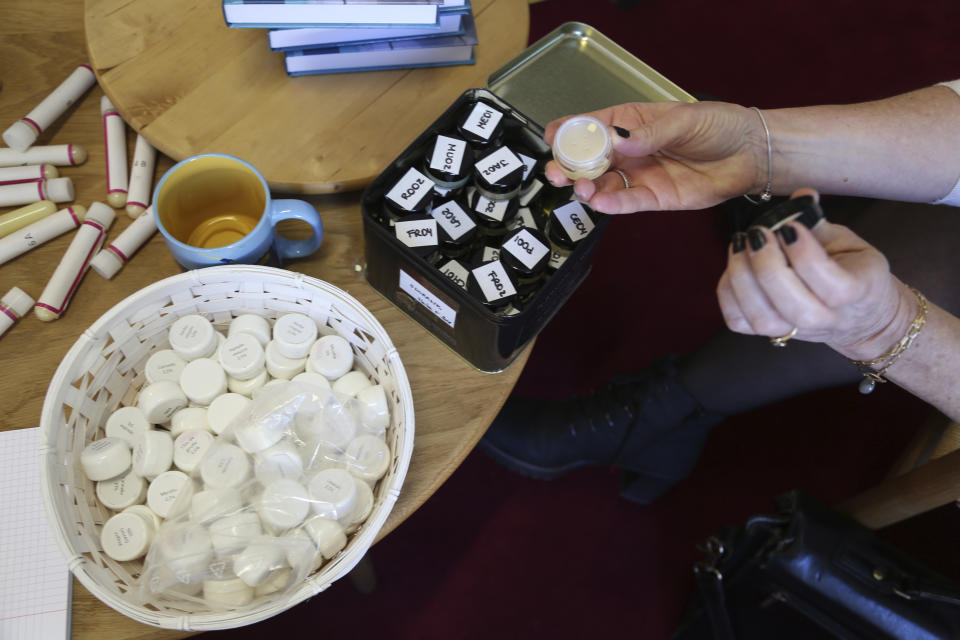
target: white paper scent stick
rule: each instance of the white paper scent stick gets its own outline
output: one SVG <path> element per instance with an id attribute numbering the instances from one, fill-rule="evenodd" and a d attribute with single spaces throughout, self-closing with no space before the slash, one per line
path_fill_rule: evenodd
<path id="1" fill-rule="evenodd" d="M 74 205 L 63 209 L 12 233 L 0 239 L 0 265 L 5 263 L 79 226 L 86 212 L 86 208 L 81 205 Z"/>
<path id="2" fill-rule="evenodd" d="M 53 214 L 56 210 L 56 206 L 51 200 L 42 200 L 0 215 L 0 238 L 4 237 L 17 230 L 27 226 L 41 219 Z"/>
<path id="3" fill-rule="evenodd" d="M 34 301 L 27 293 L 17 287 L 12 287 L 0 300 L 0 335 L 3 335 L 10 327 L 33 307 Z"/>
<path id="4" fill-rule="evenodd" d="M 0 168 L 0 185 L 17 184 L 31 182 L 36 182 L 59 177 L 59 173 L 55 166 L 48 164 L 42 164 L 40 165 L 29 165 Z"/>
<path id="5" fill-rule="evenodd" d="M 57 267 L 40 296 L 34 308 L 35 315 L 42 321 L 52 321 L 60 317 L 65 310 L 89 266 L 90 261 L 103 244 L 107 230 L 115 218 L 115 211 L 101 202 L 94 202 L 90 207 L 83 222 L 74 237 Z"/>
<path id="6" fill-rule="evenodd" d="M 88 155 L 86 149 L 80 145 L 62 144 L 60 145 L 34 146 L 24 151 L 6 148 L 0 148 L 0 167 L 6 167 L 30 164 L 42 164 L 46 163 L 58 166 L 68 166 L 79 165 L 86 161 Z"/>
<path id="7" fill-rule="evenodd" d="M 142 135 L 138 134 L 136 141 L 128 188 L 126 208 L 128 215 L 133 218 L 137 218 L 149 205 L 151 197 L 151 190 L 156 157 L 156 150 Z"/>
<path id="8" fill-rule="evenodd" d="M 95 256 L 91 262 L 90 267 L 101 276 L 111 280 L 130 258 L 156 231 L 157 227 L 152 206 L 141 213 L 139 217 L 128 225 L 122 233 Z"/>
<path id="9" fill-rule="evenodd" d="M 9 127 L 1 136 L 8 146 L 18 151 L 24 151 L 31 146 L 38 136 L 58 118 L 79 98 L 96 83 L 96 78 L 92 69 L 87 64 L 81 65 L 29 113 Z"/>
<path id="10" fill-rule="evenodd" d="M 55 178 L 50 180 L 34 182 L 4 185 L 0 186 L 0 206 L 14 206 L 28 204 L 42 200 L 51 200 L 55 202 L 68 202 L 74 199 L 74 187 L 70 178 Z"/>
<path id="11" fill-rule="evenodd" d="M 128 178 L 125 123 L 107 96 L 103 96 L 101 100 L 101 111 L 103 126 L 107 184 L 107 203 L 114 208 L 119 208 L 124 206 L 127 200 L 127 190 Z"/>

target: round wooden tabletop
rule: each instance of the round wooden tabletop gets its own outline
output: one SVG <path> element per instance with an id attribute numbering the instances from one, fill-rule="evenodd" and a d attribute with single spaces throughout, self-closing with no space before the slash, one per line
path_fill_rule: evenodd
<path id="1" fill-rule="evenodd" d="M 275 191 L 318 194 L 363 188 L 466 89 L 486 86 L 487 76 L 522 50 L 527 45 L 529 22 L 528 0 L 474 0 L 473 8 L 479 40 L 475 65 L 294 77 L 285 75 L 282 53 L 269 51 L 265 30 L 226 28 L 219 1 L 171 0 L 86 0 L 84 17 L 89 58 L 102 87 L 127 122 L 166 155 L 178 161 L 198 153 L 217 152 L 239 156 L 258 168 Z"/>

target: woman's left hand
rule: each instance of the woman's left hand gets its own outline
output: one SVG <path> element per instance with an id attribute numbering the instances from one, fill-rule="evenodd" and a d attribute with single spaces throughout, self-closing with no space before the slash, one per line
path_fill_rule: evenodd
<path id="1" fill-rule="evenodd" d="M 903 309 L 913 298 L 906 286 L 891 275 L 887 260 L 881 253 L 846 227 L 823 220 L 810 231 L 802 223 L 789 223 L 774 233 L 765 228 L 755 227 L 735 237 L 730 247 L 728 265 L 718 284 L 717 295 L 726 324 L 734 332 L 774 337 L 787 336 L 796 329 L 796 339 L 825 343 L 849 357 L 871 359 L 890 348 L 889 335 L 901 336 L 904 331 L 891 325 L 913 314 Z M 807 189 L 794 192 L 793 197 L 817 194 Z"/>

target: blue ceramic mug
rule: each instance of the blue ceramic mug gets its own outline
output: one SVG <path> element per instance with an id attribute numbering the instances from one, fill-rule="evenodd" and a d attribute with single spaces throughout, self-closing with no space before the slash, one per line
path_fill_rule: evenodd
<path id="1" fill-rule="evenodd" d="M 266 180 L 252 165 L 238 158 L 222 154 L 204 154 L 185 159 L 168 170 L 159 182 L 153 194 L 153 210 L 157 225 L 176 261 L 187 269 L 234 263 L 253 264 L 281 264 L 286 260 L 310 255 L 320 247 L 323 233 L 322 221 L 315 208 L 306 202 L 294 199 L 272 199 Z M 275 227 L 278 222 L 289 219 L 301 220 L 312 228 L 312 237 L 301 240 L 290 240 L 277 233 Z"/>

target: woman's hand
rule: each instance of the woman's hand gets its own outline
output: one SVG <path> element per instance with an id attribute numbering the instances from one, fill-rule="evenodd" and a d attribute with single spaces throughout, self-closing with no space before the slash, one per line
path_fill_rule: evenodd
<path id="1" fill-rule="evenodd" d="M 629 103 L 586 114 L 595 117 L 609 126 L 614 146 L 614 156 L 610 171 L 595 180 L 579 179 L 574 186 L 578 198 L 597 211 L 607 213 L 626 213 L 638 211 L 700 209 L 749 192 L 759 192 L 767 179 L 766 139 L 760 119 L 754 111 L 737 105 L 715 102 L 689 104 L 672 102 Z M 547 178 L 557 187 L 571 184 L 552 160 L 546 167 Z M 549 123 L 545 131 L 545 141 L 551 145 L 557 129 L 567 117 Z M 632 188 L 626 189 L 622 177 L 612 170 L 619 169 L 627 175 Z"/>
<path id="2" fill-rule="evenodd" d="M 883 353 L 903 335 L 915 313 L 914 297 L 907 287 L 891 275 L 886 257 L 846 227 L 823 220 L 811 230 L 799 223 L 786 224 L 774 233 L 765 228 L 753 227 L 745 234 L 738 234 L 730 245 L 728 265 L 719 282 L 717 292 L 722 313 L 728 327 L 735 332 L 775 337 L 788 335 L 796 328 L 796 339 L 826 343 L 841 353 L 856 359 L 872 359 Z M 793 196 L 817 194 L 811 190 L 798 190 Z"/>

